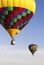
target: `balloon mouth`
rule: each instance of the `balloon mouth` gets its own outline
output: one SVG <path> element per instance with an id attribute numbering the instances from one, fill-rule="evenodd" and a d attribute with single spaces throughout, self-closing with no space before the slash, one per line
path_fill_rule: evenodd
<path id="1" fill-rule="evenodd" d="M 19 29 L 14 29 L 10 28 L 12 29 L 7 29 L 7 31 L 11 37 L 12 38 L 14 38 L 15 35 L 21 32 L 20 31 Z"/>

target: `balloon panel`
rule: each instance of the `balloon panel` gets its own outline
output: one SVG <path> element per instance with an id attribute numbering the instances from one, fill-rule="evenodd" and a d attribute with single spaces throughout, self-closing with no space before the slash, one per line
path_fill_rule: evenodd
<path id="1" fill-rule="evenodd" d="M 9 29 L 14 28 L 12 29 L 17 29 L 21 30 L 29 21 L 32 17 L 33 16 L 33 12 L 32 11 L 25 8 L 19 7 L 2 7 L 4 8 L 0 8 L 0 22 L 5 29 Z"/>

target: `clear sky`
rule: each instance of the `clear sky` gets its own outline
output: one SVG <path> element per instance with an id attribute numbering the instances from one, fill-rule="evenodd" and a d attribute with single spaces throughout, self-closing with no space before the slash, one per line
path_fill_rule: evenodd
<path id="1" fill-rule="evenodd" d="M 16 44 L 13 46 L 10 45 L 11 39 L 11 38 L 4 28 L 0 25 L 0 65 L 44 65 L 44 57 L 43 59 L 44 55 L 44 0 L 36 0 L 36 6 L 37 4 L 36 8 L 36 12 L 33 18 L 31 19 L 29 25 L 28 23 L 26 27 L 24 27 L 24 28 L 19 34 L 14 37 L 15 39 Z M 38 46 L 38 51 L 34 54 L 36 55 L 32 56 L 28 49 L 28 45 L 32 43 L 36 43 Z"/>

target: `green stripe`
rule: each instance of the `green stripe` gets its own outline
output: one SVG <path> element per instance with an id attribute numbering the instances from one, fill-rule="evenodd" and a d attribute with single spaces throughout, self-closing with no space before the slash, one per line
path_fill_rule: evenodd
<path id="1" fill-rule="evenodd" d="M 4 14 L 2 17 L 1 15 L 2 19 L 6 19 L 5 18 Z"/>
<path id="2" fill-rule="evenodd" d="M 8 15 L 8 10 L 6 11 L 4 11 L 4 15 Z"/>
<path id="3" fill-rule="evenodd" d="M 26 16 L 26 12 L 23 12 L 22 16 Z"/>
<path id="4" fill-rule="evenodd" d="M 9 12 L 10 11 L 13 11 L 13 7 L 8 7 Z"/>
<path id="5" fill-rule="evenodd" d="M 14 24 L 13 21 L 12 22 L 11 21 L 9 25 L 12 26 Z"/>
<path id="6" fill-rule="evenodd" d="M 29 10 L 28 9 L 27 14 L 31 14 L 31 11 Z"/>
<path id="7" fill-rule="evenodd" d="M 17 17 L 18 19 L 22 19 L 20 18 L 23 16 L 19 15 Z"/>
<path id="8" fill-rule="evenodd" d="M 4 25 L 4 20 L 2 20 L 1 21 Z"/>
<path id="9" fill-rule="evenodd" d="M 13 22 L 17 22 L 17 18 L 15 18 L 14 17 Z"/>

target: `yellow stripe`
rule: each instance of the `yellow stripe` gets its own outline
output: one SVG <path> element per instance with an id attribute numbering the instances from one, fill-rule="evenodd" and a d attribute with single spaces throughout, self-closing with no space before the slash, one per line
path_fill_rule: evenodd
<path id="1" fill-rule="evenodd" d="M 2 6 L 3 7 L 7 7 L 7 0 L 1 0 Z"/>
<path id="2" fill-rule="evenodd" d="M 8 7 L 12 6 L 13 8 L 13 0 L 7 0 Z"/>
<path id="3" fill-rule="evenodd" d="M 14 5 L 15 7 L 19 7 L 19 0 L 13 0 Z"/>
<path id="4" fill-rule="evenodd" d="M 26 0 L 19 0 L 20 4 L 19 5 L 20 7 L 24 7 L 25 1 Z"/>
<path id="5" fill-rule="evenodd" d="M 3 7 L 8 7 L 6 6 L 10 7 L 8 6 L 20 7 L 26 8 L 30 10 L 34 13 L 35 13 L 36 7 L 36 5 L 35 0 L 4 0 L 0 0 L 0 5 L 1 9 Z M 2 5 L 1 6 L 1 1 L 2 1 Z"/>
<path id="6" fill-rule="evenodd" d="M 35 0 L 25 0 L 25 6 L 24 7 L 29 9 L 30 10 L 35 13 L 36 5 L 35 4 Z"/>
<path id="7" fill-rule="evenodd" d="M 0 8 L 2 8 L 1 0 L 0 1 Z"/>

